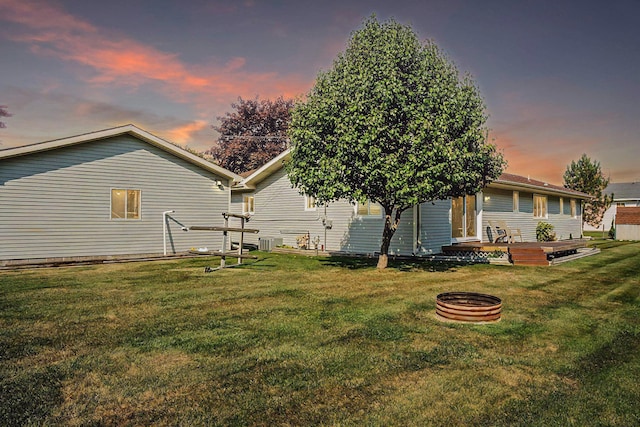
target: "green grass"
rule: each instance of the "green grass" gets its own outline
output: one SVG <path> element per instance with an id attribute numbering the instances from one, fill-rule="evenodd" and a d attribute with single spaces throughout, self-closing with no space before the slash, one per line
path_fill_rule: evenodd
<path id="1" fill-rule="evenodd" d="M 396 425 L 499 426 L 600 425 L 627 426 L 640 424 L 640 259 L 640 243 L 600 242 L 601 254 L 552 267 L 452 266 L 402 262 L 381 273 L 375 269 L 375 260 L 342 258 L 309 258 L 261 253 L 258 261 L 242 267 L 205 274 L 203 268 L 216 262 L 205 259 L 0 272 L 0 425 Z M 435 295 L 452 290 L 486 292 L 503 298 L 503 321 L 489 325 L 465 325 L 439 322 L 435 317 Z"/>

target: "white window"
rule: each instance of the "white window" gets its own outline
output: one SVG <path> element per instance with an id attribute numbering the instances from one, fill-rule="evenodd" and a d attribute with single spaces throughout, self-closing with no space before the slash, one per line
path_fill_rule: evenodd
<path id="1" fill-rule="evenodd" d="M 243 214 L 255 214 L 254 197 L 253 195 L 244 195 L 243 198 Z"/>
<path id="2" fill-rule="evenodd" d="M 571 217 L 576 218 L 577 216 L 577 204 L 575 199 L 571 199 L 570 201 L 571 213 Z"/>
<path id="3" fill-rule="evenodd" d="M 139 220 L 141 211 L 141 191 L 132 189 L 111 189 L 111 219 Z"/>
<path id="4" fill-rule="evenodd" d="M 548 218 L 547 209 L 547 196 L 540 195 L 534 194 L 533 199 L 533 216 L 536 218 Z"/>
<path id="5" fill-rule="evenodd" d="M 315 211 L 317 210 L 317 206 L 315 197 L 307 195 L 305 195 L 305 211 Z"/>
<path id="6" fill-rule="evenodd" d="M 382 208 L 380 204 L 372 202 L 368 200 L 366 203 L 358 203 L 357 208 L 357 214 L 360 216 L 376 216 L 380 217 L 382 213 Z"/>
<path id="7" fill-rule="evenodd" d="M 519 191 L 513 191 L 513 207 L 512 209 L 514 213 L 518 213 L 519 211 Z"/>

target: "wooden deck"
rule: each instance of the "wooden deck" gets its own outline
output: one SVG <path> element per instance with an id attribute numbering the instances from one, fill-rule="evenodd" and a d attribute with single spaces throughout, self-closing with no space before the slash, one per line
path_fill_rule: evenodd
<path id="1" fill-rule="evenodd" d="M 510 261 L 516 265 L 531 265 L 548 266 L 554 258 L 575 254 L 580 249 L 587 247 L 587 240 L 576 239 L 570 240 L 547 242 L 523 242 L 509 243 L 468 242 L 442 247 L 443 254 L 448 254 L 466 252 L 478 253 L 483 252 L 499 252 L 508 253 Z"/>

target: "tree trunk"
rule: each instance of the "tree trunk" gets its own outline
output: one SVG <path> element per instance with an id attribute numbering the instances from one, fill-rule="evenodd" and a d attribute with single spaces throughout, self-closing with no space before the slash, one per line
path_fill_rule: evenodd
<path id="1" fill-rule="evenodd" d="M 404 210 L 396 209 L 395 216 L 392 220 L 393 209 L 385 207 L 385 220 L 380 252 L 377 268 L 381 270 L 386 268 L 388 264 L 388 253 L 392 237 L 397 229 L 400 221 L 401 214 Z"/>

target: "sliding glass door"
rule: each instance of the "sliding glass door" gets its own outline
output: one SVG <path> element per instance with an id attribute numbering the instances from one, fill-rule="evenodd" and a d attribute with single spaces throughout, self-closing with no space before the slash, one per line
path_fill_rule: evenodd
<path id="1" fill-rule="evenodd" d="M 452 211 L 451 215 L 452 225 L 452 238 L 460 238 L 477 237 L 477 232 L 476 227 L 477 219 L 476 196 L 465 196 L 452 199 Z"/>

